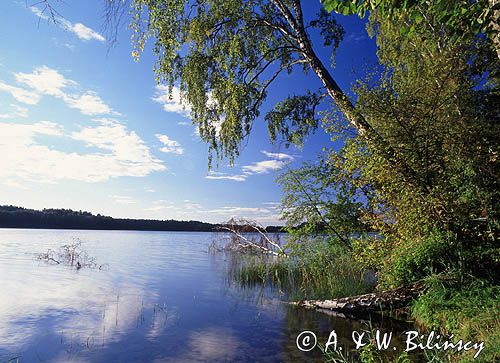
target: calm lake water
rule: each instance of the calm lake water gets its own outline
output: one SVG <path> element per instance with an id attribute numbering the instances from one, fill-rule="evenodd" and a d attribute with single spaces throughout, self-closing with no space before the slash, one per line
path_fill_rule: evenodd
<path id="1" fill-rule="evenodd" d="M 257 287 L 244 289 L 227 279 L 230 257 L 223 254 L 207 254 L 207 248 L 214 238 L 214 234 L 204 233 L 0 229 L 0 363 L 18 358 L 20 362 L 273 362 L 323 361 L 318 349 L 305 353 L 298 350 L 295 341 L 298 334 L 305 329 L 316 332 L 320 342 L 326 342 L 330 331 L 334 328 L 339 335 L 339 344 L 348 344 L 351 340 L 351 332 L 368 328 L 363 322 L 329 316 L 313 311 L 306 311 L 289 306 L 280 292 Z M 107 264 L 104 270 L 83 268 L 79 270 L 61 265 L 47 264 L 36 259 L 36 255 L 72 242 L 76 239 L 82 241 L 84 250 L 100 264 Z M 406 327 L 389 320 L 372 323 L 394 333 L 402 330 Z"/>

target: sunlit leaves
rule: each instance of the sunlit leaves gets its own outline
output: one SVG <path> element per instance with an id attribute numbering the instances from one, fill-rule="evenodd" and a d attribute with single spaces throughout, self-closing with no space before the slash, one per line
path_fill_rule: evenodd
<path id="1" fill-rule="evenodd" d="M 157 82 L 179 87 L 183 101 L 190 105 L 192 121 L 198 126 L 201 138 L 209 144 L 210 156 L 215 155 L 217 159 L 228 158 L 232 162 L 240 151 L 241 143 L 249 133 L 255 120 L 260 116 L 262 104 L 266 98 L 270 85 L 277 80 L 280 74 L 293 72 L 295 65 L 307 70 L 308 66 L 300 47 L 297 32 L 305 31 L 305 26 L 300 21 L 294 29 L 275 2 L 262 0 L 134 0 L 134 20 L 131 27 L 134 31 L 135 57 L 143 50 L 147 39 L 153 38 L 153 50 L 157 57 L 155 69 Z M 275 136 L 294 134 L 287 141 L 300 143 L 304 135 L 315 128 L 314 117 L 308 113 L 306 120 L 300 120 L 299 116 L 306 114 L 305 99 L 300 106 L 292 107 L 289 101 L 284 101 L 268 119 L 273 119 Z M 338 46 L 343 34 L 341 27 L 336 23 L 333 16 L 323 11 L 313 23 L 320 31 L 324 38 L 324 43 L 334 51 Z M 311 92 L 308 99 L 312 104 L 316 103 L 315 93 Z M 275 129 L 279 125 L 283 130 Z"/>
<path id="2" fill-rule="evenodd" d="M 379 233 L 384 240 L 354 245 L 356 252 L 362 254 L 362 262 L 368 267 L 381 269 L 381 281 L 387 287 L 410 283 L 424 276 L 459 264 L 461 269 L 471 274 L 483 274 L 499 260 L 493 242 L 498 233 L 498 203 L 500 199 L 498 157 L 498 126 L 500 122 L 499 63 L 486 37 L 469 37 L 457 38 L 440 27 L 440 14 L 427 13 L 425 18 L 393 18 L 374 12 L 370 17 L 372 34 L 376 37 L 381 68 L 375 69 L 367 79 L 359 80 L 354 89 L 358 97 L 356 107 L 380 136 L 390 144 L 397 156 L 414 171 L 412 179 L 395 171 L 376 147 L 333 122 L 325 128 L 344 143 L 341 147 L 326 149 L 316 163 L 308 163 L 298 170 L 286 172 L 279 181 L 284 185 L 284 215 L 289 223 L 301 226 L 297 232 L 312 233 L 318 229 L 335 237 L 334 231 L 348 232 L 335 223 L 342 220 L 342 226 L 350 226 L 352 233 L 364 227 Z M 401 33 L 402 26 L 411 29 L 411 34 Z M 326 231 L 324 225 L 333 227 L 332 231 Z"/>
<path id="3" fill-rule="evenodd" d="M 438 21 L 444 27 L 457 38 L 474 35 L 481 33 L 494 37 L 499 32 L 492 24 L 495 22 L 493 13 L 496 7 L 490 5 L 487 0 L 476 0 L 472 1 L 466 0 L 444 1 L 436 0 L 321 0 L 326 10 L 330 12 L 334 12 L 345 15 L 351 15 L 356 14 L 363 18 L 367 12 L 377 11 L 383 17 L 397 19 L 403 14 L 415 24 L 419 24 L 423 21 L 427 21 L 428 16 L 435 17 Z M 400 27 L 402 35 L 412 36 L 415 28 L 404 26 Z"/>

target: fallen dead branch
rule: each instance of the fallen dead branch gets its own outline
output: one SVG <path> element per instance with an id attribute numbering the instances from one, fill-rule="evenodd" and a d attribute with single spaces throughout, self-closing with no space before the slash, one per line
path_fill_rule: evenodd
<path id="1" fill-rule="evenodd" d="M 218 230 L 222 232 L 229 232 L 228 241 L 222 246 L 214 241 L 209 247 L 209 252 L 220 252 L 224 251 L 252 253 L 259 253 L 268 254 L 276 256 L 288 256 L 281 244 L 278 233 L 275 237 L 271 238 L 264 227 L 257 222 L 244 219 L 235 219 L 233 218 L 219 227 Z"/>
<path id="2" fill-rule="evenodd" d="M 37 255 L 38 260 L 54 264 L 60 264 L 72 267 L 78 270 L 82 268 L 98 269 L 101 270 L 108 266 L 105 264 L 101 265 L 97 264 L 95 258 L 89 256 L 87 252 L 82 249 L 82 243 L 80 240 L 76 239 L 73 243 L 64 245 L 57 250 L 49 249 L 45 252 Z"/>
<path id="3" fill-rule="evenodd" d="M 327 310 L 340 312 L 359 313 L 387 311 L 404 307 L 416 298 L 423 290 L 425 286 L 421 283 L 415 283 L 415 284 L 398 288 L 393 290 L 377 292 L 349 297 L 342 298 L 331 300 L 306 300 L 298 302 L 292 302 L 291 304 L 310 309 Z"/>

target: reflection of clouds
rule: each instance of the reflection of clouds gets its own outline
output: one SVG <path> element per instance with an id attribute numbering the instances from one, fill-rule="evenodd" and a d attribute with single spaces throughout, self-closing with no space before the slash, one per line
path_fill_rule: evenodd
<path id="1" fill-rule="evenodd" d="M 189 339 L 191 353 L 205 361 L 217 359 L 227 359 L 235 356 L 240 343 L 229 331 L 218 328 L 211 328 L 211 329 L 204 331 L 192 333 Z"/>
<path id="2" fill-rule="evenodd" d="M 90 360 L 79 357 L 69 357 L 65 354 L 60 354 L 60 355 L 56 357 L 49 362 L 54 363 L 88 363 L 91 361 Z"/>
<path id="3" fill-rule="evenodd" d="M 62 344 L 71 351 L 76 351 L 109 344 L 118 341 L 126 334 L 144 322 L 144 310 L 153 308 L 151 302 L 158 298 L 154 293 L 144 292 L 144 284 L 137 285 L 113 282 L 113 275 L 104 271 L 96 271 L 84 270 L 77 272 L 61 266 L 48 266 L 23 259 L 0 264 L 0 291 L 7 292 L 0 294 L 0 348 L 10 351 L 19 351 L 24 349 L 38 336 L 60 335 Z"/>
<path id="4" fill-rule="evenodd" d="M 177 309 L 168 308 L 165 306 L 154 305 L 152 320 L 150 329 L 146 335 L 149 340 L 154 340 L 163 334 L 166 328 L 174 323 L 178 320 L 178 316 Z"/>
<path id="5" fill-rule="evenodd" d="M 179 357 L 155 360 L 155 363 L 178 362 L 202 362 L 225 361 L 233 361 L 244 343 L 237 338 L 231 329 L 215 327 L 210 327 L 206 329 L 193 332 L 188 338 L 187 344 L 188 350 L 185 354 Z"/>
<path id="6" fill-rule="evenodd" d="M 81 305 L 74 309 L 79 312 L 77 319 L 67 319 L 56 328 L 61 331 L 63 336 L 72 341 L 83 343 L 86 348 L 90 349 L 95 345 L 106 345 L 115 342 L 120 341 L 123 336 L 143 322 L 145 306 L 144 305 L 144 291 L 134 286 L 124 286 L 120 291 L 128 291 L 124 294 L 116 295 L 114 299 L 108 297 L 100 301 L 94 296 L 89 300 L 87 297 Z"/>

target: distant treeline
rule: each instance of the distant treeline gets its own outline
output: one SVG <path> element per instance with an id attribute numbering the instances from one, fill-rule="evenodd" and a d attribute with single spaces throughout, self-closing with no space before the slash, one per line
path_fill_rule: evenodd
<path id="1" fill-rule="evenodd" d="M 182 231 L 213 232 L 219 230 L 220 225 L 196 221 L 158 220 L 113 218 L 108 216 L 96 215 L 83 211 L 75 211 L 68 209 L 50 209 L 36 210 L 13 206 L 0 206 L 0 228 L 23 228 L 46 229 L 77 229 L 100 230 L 131 230 L 154 231 Z M 281 227 L 270 226 L 266 228 L 268 232 L 281 232 Z"/>

